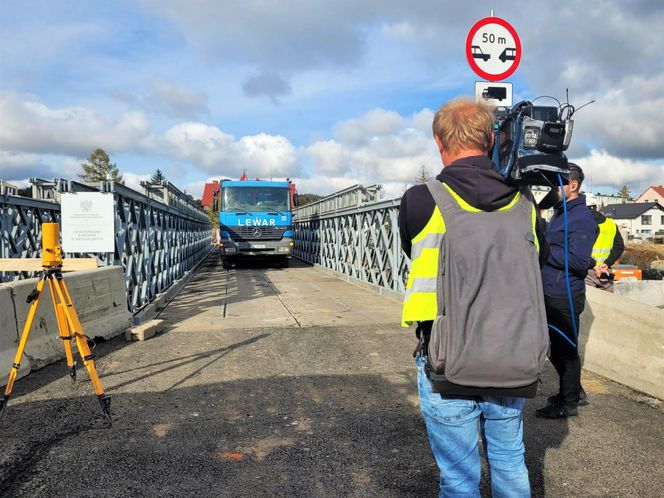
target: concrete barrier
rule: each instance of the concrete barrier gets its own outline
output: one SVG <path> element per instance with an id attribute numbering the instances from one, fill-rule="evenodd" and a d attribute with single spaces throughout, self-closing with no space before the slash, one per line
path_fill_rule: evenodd
<path id="1" fill-rule="evenodd" d="M 15 312 L 11 287 L 5 286 L 0 286 L 0 375 L 5 376 L 0 379 L 0 386 L 6 382 L 6 377 L 11 369 L 18 344 L 18 336 Z M 23 377 L 29 373 L 31 369 L 30 361 L 24 355 L 19 372 L 19 377 Z"/>
<path id="2" fill-rule="evenodd" d="M 132 322 L 132 316 L 127 307 L 123 272 L 121 267 L 106 267 L 98 269 L 65 274 L 65 280 L 85 333 L 89 338 L 102 337 L 106 339 L 121 334 Z M 39 368 L 64 358 L 64 350 L 59 335 L 48 284 L 44 290 L 37 313 L 34 320 L 26 350 L 26 354 L 32 368 Z M 0 289 L 11 289 L 11 304 L 3 305 L 3 309 L 11 306 L 14 316 L 14 331 L 20 335 L 25 324 L 30 306 L 25 300 L 36 284 L 36 278 L 3 284 Z M 3 364 L 0 375 L 6 375 L 10 369 L 5 369 Z M 21 371 L 26 365 L 22 362 Z M 6 333 L 4 328 L 2 334 Z"/>
<path id="3" fill-rule="evenodd" d="M 641 281 L 628 281 L 620 280 L 614 284 L 614 293 L 630 299 L 661 308 L 664 308 L 664 281 L 647 280 Z"/>
<path id="4" fill-rule="evenodd" d="M 587 288 L 587 304 L 581 319 L 579 349 L 583 362 L 583 367 L 634 389 L 664 400 L 664 310 L 623 297 L 593 288 Z"/>

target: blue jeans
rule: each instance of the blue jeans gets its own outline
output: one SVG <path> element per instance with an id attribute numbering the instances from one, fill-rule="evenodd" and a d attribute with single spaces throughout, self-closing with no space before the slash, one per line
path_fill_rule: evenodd
<path id="1" fill-rule="evenodd" d="M 492 493 L 494 497 L 530 497 L 530 485 L 524 459 L 523 428 L 522 410 L 524 405 L 524 398 L 479 396 L 457 397 L 434 393 L 424 371 L 425 360 L 419 355 L 416 360 L 421 411 L 426 425 L 431 448 L 440 471 L 440 497 L 480 497 L 479 488 L 481 472 L 478 439 L 481 432 L 491 473 Z"/>

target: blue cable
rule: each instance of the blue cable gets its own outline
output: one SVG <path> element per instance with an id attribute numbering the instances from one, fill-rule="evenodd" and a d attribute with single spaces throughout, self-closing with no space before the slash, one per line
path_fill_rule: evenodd
<path id="1" fill-rule="evenodd" d="M 564 187 L 561 175 L 557 174 L 561 190 L 561 194 L 563 206 L 564 222 L 564 243 L 565 265 L 565 269 L 566 283 L 569 302 L 570 307 L 572 327 L 574 335 L 574 340 L 576 341 L 578 337 L 578 332 L 576 326 L 574 309 L 571 292 L 571 288 L 569 278 L 569 264 L 568 231 L 568 219 L 566 203 L 566 199 L 564 193 Z M 549 324 L 549 326 L 562 335 L 571 343 L 573 347 L 577 346 L 562 332 Z"/>
<path id="2" fill-rule="evenodd" d="M 553 330 L 563 337 L 571 346 L 575 348 L 577 347 L 575 343 L 565 335 L 562 331 L 551 324 L 547 324 L 549 328 Z"/>

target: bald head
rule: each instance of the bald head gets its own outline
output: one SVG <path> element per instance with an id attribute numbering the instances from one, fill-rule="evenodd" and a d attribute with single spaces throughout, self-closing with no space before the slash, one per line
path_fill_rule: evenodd
<path id="1" fill-rule="evenodd" d="M 437 142 L 447 151 L 456 155 L 465 151 L 479 151 L 484 154 L 488 153 L 493 143 L 493 132 L 494 116 L 491 110 L 485 105 L 468 98 L 457 98 L 443 105 L 435 114 L 432 126 L 433 132 Z"/>

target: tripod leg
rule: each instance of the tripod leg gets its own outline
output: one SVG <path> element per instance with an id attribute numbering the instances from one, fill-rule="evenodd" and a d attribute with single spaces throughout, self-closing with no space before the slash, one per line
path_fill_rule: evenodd
<path id="1" fill-rule="evenodd" d="M 56 274 L 56 279 L 53 283 L 60 302 L 64 304 L 62 308 L 70 329 L 74 333 L 74 337 L 80 355 L 91 379 L 96 394 L 100 403 L 103 414 L 110 425 L 112 422 L 110 407 L 111 397 L 105 394 L 95 366 L 94 357 L 87 343 L 87 338 L 84 333 L 66 285 L 61 274 Z"/>
<path id="2" fill-rule="evenodd" d="M 39 304 L 41 296 L 48 275 L 42 276 L 37 284 L 35 291 L 32 292 L 29 297 L 32 301 L 17 349 L 12 368 L 10 372 L 4 395 L 0 400 L 0 416 L 3 414 L 14 385 L 27 342 L 29 335 Z"/>
<path id="3" fill-rule="evenodd" d="M 72 381 L 76 381 L 76 368 L 73 356 L 71 340 L 73 339 L 64 311 L 65 304 L 59 301 L 52 278 L 49 278 L 48 281 L 58 327 L 60 339 L 63 341 L 67 363 Z"/>

